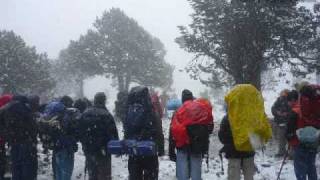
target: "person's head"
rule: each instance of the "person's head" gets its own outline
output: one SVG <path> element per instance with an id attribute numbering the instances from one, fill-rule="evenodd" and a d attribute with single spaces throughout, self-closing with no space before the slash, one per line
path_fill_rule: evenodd
<path id="1" fill-rule="evenodd" d="M 81 99 L 77 99 L 74 104 L 74 108 L 77 108 L 81 113 L 84 112 L 87 107 L 87 104 L 85 100 Z"/>
<path id="2" fill-rule="evenodd" d="M 89 107 L 92 107 L 92 103 L 89 99 L 85 97 L 85 98 L 82 99 L 86 102 L 87 105 L 87 109 Z"/>
<path id="3" fill-rule="evenodd" d="M 308 81 L 302 81 L 298 83 L 297 83 L 294 85 L 295 89 L 299 92 L 302 88 L 303 87 L 310 84 Z"/>
<path id="4" fill-rule="evenodd" d="M 305 86 L 301 87 L 300 91 L 299 91 L 302 97 L 303 96 L 304 96 L 310 99 L 314 99 L 316 97 L 317 93 L 316 89 L 311 85 L 303 85 Z"/>
<path id="5" fill-rule="evenodd" d="M 152 109 L 152 104 L 150 94 L 148 88 L 143 86 L 136 86 L 131 89 L 129 93 L 127 102 L 128 104 L 129 105 L 137 103 L 140 104 L 144 106 L 145 111 L 151 111 Z"/>
<path id="6" fill-rule="evenodd" d="M 117 100 L 124 99 L 126 99 L 128 95 L 128 93 L 124 91 L 119 91 L 121 92 L 118 92 L 117 96 Z"/>
<path id="7" fill-rule="evenodd" d="M 66 108 L 71 108 L 73 105 L 73 99 L 69 96 L 65 95 L 67 96 L 63 96 L 60 100 L 60 103 L 61 101 Z"/>
<path id="8" fill-rule="evenodd" d="M 94 105 L 97 106 L 105 106 L 106 102 L 106 96 L 104 92 L 99 92 L 95 94 L 94 99 Z"/>
<path id="9" fill-rule="evenodd" d="M 298 91 L 294 90 L 293 90 L 289 92 L 287 98 L 288 104 L 289 106 L 293 106 L 293 104 L 297 102 L 299 97 L 299 95 Z"/>
<path id="10" fill-rule="evenodd" d="M 32 96 L 28 96 L 28 100 L 32 110 L 34 112 L 38 111 L 40 106 L 40 97 L 36 95 L 30 95 Z"/>
<path id="11" fill-rule="evenodd" d="M 281 91 L 280 94 L 281 97 L 287 97 L 289 92 L 291 92 L 287 89 L 285 89 Z"/>
<path id="12" fill-rule="evenodd" d="M 184 89 L 182 92 L 182 96 L 181 100 L 182 98 L 182 103 L 183 103 L 189 100 L 193 100 L 194 99 L 193 95 L 191 91 L 187 89 Z"/>
<path id="13" fill-rule="evenodd" d="M 28 104 L 29 102 L 27 97 L 23 95 L 15 95 L 12 97 L 12 101 L 16 101 L 21 103 Z"/>

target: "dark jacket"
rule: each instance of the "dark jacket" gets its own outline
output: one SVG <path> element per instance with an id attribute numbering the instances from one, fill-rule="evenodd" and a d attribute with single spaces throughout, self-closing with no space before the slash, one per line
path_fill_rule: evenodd
<path id="1" fill-rule="evenodd" d="M 32 143 L 36 143 L 37 141 L 37 135 L 38 131 L 37 127 L 36 120 L 33 115 L 33 113 L 28 102 L 27 98 L 24 96 L 15 96 L 11 102 L 4 107 L 1 111 L 1 118 L 3 118 L 4 125 L 6 129 L 4 133 L 7 140 L 10 144 L 30 142 Z"/>
<path id="2" fill-rule="evenodd" d="M 221 122 L 220 127 L 218 134 L 219 139 L 222 144 L 223 144 L 223 148 L 219 151 L 225 153 L 225 157 L 228 158 L 247 158 L 252 157 L 256 154 L 255 153 L 254 151 L 250 152 L 237 151 L 235 147 L 232 134 L 231 129 L 228 118 L 226 115 Z"/>
<path id="3" fill-rule="evenodd" d="M 287 124 L 289 119 L 289 114 L 291 109 L 288 104 L 287 98 L 284 96 L 280 96 L 273 105 L 271 110 L 274 117 L 274 121 L 278 124 Z M 284 113 L 284 115 L 278 114 L 280 113 Z"/>
<path id="4" fill-rule="evenodd" d="M 89 108 L 83 113 L 81 118 L 79 122 L 79 127 L 80 141 L 82 144 L 83 149 L 85 153 L 96 153 L 100 152 L 105 149 L 108 141 L 111 140 L 118 140 L 119 138 L 117 129 L 114 120 L 113 116 L 112 116 L 104 105 L 96 105 Z"/>

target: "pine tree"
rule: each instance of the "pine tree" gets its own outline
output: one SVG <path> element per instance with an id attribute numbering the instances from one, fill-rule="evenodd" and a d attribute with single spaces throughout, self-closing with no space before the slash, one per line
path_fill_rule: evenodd
<path id="1" fill-rule="evenodd" d="M 280 68 L 284 65 L 290 65 L 295 75 L 303 75 L 311 72 L 315 70 L 315 59 L 311 52 L 313 48 L 311 42 L 316 38 L 316 29 L 317 25 L 314 22 L 314 16 L 310 11 L 303 7 L 297 7 L 297 0 L 286 1 L 266 0 L 243 1 L 235 0 L 189 0 L 195 12 L 192 15 L 193 23 L 188 27 L 179 26 L 182 36 L 176 40 L 186 51 L 195 53 L 195 58 L 186 70 L 197 79 L 202 72 L 211 74 L 211 78 L 202 81 L 208 83 L 216 83 L 217 79 L 222 84 L 231 80 L 233 84 L 246 83 L 251 83 L 261 90 L 261 75 L 264 70 L 275 68 Z"/>

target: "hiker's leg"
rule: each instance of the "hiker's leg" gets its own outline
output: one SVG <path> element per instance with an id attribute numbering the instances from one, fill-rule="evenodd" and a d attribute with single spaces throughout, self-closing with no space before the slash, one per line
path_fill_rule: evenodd
<path id="1" fill-rule="evenodd" d="M 305 159 L 307 157 L 304 151 L 300 147 L 296 147 L 294 150 L 294 169 L 297 180 L 306 180 L 307 170 L 308 166 L 306 161 L 309 161 Z"/>
<path id="2" fill-rule="evenodd" d="M 130 180 L 143 180 L 143 170 L 141 166 L 142 166 L 141 163 L 141 157 L 135 156 L 130 156 L 128 162 L 129 179 Z"/>
<path id="3" fill-rule="evenodd" d="M 143 166 L 144 172 L 144 176 L 143 180 L 158 180 L 159 167 L 159 163 L 158 158 L 157 156 L 151 156 L 149 157 L 144 157 L 143 164 L 144 168 Z"/>
<path id="4" fill-rule="evenodd" d="M 0 180 L 4 180 L 4 178 L 6 167 L 6 157 L 5 144 L 3 143 L 4 144 L 0 144 Z"/>
<path id="5" fill-rule="evenodd" d="M 22 145 L 23 149 L 22 147 L 23 156 L 22 154 L 23 160 L 21 164 L 21 175 L 23 179 L 29 180 L 33 180 L 37 179 L 37 170 L 38 166 L 37 157 L 37 152 L 36 145 L 32 143 L 26 143 Z"/>
<path id="6" fill-rule="evenodd" d="M 286 135 L 286 128 L 284 124 L 282 127 L 280 123 L 279 127 L 279 131 L 278 134 L 279 132 L 278 147 L 278 151 L 277 155 L 282 156 L 286 153 L 286 146 L 287 142 Z"/>
<path id="7" fill-rule="evenodd" d="M 176 168 L 177 176 L 178 180 L 188 180 L 189 178 L 189 166 L 188 153 L 182 150 L 177 150 Z"/>
<path id="8" fill-rule="evenodd" d="M 249 157 L 251 158 L 245 158 L 243 159 L 242 168 L 243 173 L 244 177 L 244 180 L 253 180 L 253 177 L 255 172 L 254 157 Z"/>
<path id="9" fill-rule="evenodd" d="M 308 180 L 317 180 L 317 171 L 315 163 L 316 159 L 316 151 L 312 151 L 308 153 L 308 169 L 307 167 L 308 173 L 307 171 L 308 176 Z"/>
<path id="10" fill-rule="evenodd" d="M 95 155 L 87 153 L 86 154 L 86 167 L 88 171 L 89 180 L 97 180 L 97 172 L 98 174 L 97 169 L 97 160 L 95 156 Z"/>
<path id="11" fill-rule="evenodd" d="M 110 180 L 112 179 L 111 168 L 111 155 L 109 154 L 105 155 L 102 155 L 97 158 L 97 166 L 98 180 Z"/>
<path id="12" fill-rule="evenodd" d="M 202 179 L 201 176 L 202 159 L 202 155 L 199 155 L 191 154 L 190 159 L 191 166 L 190 167 L 191 175 L 191 179 L 194 180 L 200 180 Z"/>
<path id="13" fill-rule="evenodd" d="M 228 178 L 226 179 L 231 180 L 240 180 L 241 164 L 241 159 L 230 159 L 232 158 L 228 159 Z"/>

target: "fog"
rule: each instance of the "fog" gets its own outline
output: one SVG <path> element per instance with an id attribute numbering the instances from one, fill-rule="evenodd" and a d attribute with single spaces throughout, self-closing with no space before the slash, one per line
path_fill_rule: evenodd
<path id="1" fill-rule="evenodd" d="M 163 0 L 159 1 L 153 0 L 75 0 L 3 0 L 0 9 L 0 21 L 1 29 L 12 30 L 23 38 L 28 45 L 35 46 L 39 52 L 47 52 L 50 58 L 55 59 L 58 55 L 60 50 L 66 48 L 70 40 L 76 40 L 91 27 L 97 16 L 101 16 L 103 12 L 108 10 L 113 7 L 117 7 L 123 10 L 129 17 L 134 18 L 143 27 L 154 36 L 158 37 L 164 44 L 167 51 L 166 61 L 175 66 L 174 79 L 173 87 L 179 95 L 183 88 L 189 88 L 196 94 L 205 88 L 201 83 L 190 79 L 188 74 L 178 70 L 183 70 L 187 63 L 192 59 L 192 55 L 179 48 L 178 44 L 174 43 L 174 39 L 180 35 L 177 26 L 190 24 L 191 20 L 190 15 L 193 12 L 187 0 Z M 109 83 L 98 78 L 86 86 L 86 94 L 91 97 L 96 91 L 100 91 L 104 89 L 110 89 L 107 87 L 98 87 L 102 84 Z M 91 86 L 95 84 L 98 86 Z"/>

